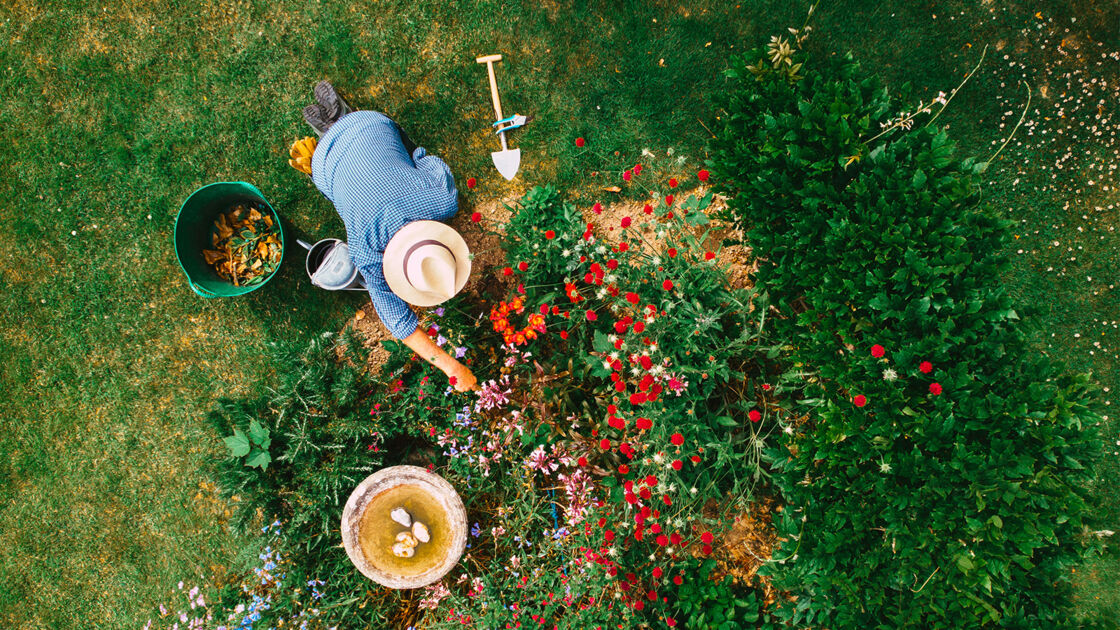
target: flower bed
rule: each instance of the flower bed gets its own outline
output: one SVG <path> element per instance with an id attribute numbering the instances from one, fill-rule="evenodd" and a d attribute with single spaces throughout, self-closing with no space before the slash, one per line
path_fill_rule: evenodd
<path id="1" fill-rule="evenodd" d="M 612 624 L 732 628 L 757 620 L 773 589 L 763 589 L 757 577 L 732 575 L 714 559 L 736 517 L 746 514 L 763 473 L 760 462 L 764 440 L 784 426 L 771 409 L 785 382 L 765 374 L 764 359 L 776 350 L 762 338 L 764 312 L 751 310 L 752 291 L 728 288 L 726 271 L 705 247 L 711 225 L 705 212 L 712 194 L 677 201 L 670 192 L 613 226 L 592 225 L 553 188 L 530 189 L 503 227 L 508 266 L 475 284 L 478 289 L 430 312 L 422 324 L 435 340 L 466 360 L 482 381 L 478 395 L 457 395 L 440 374 L 396 342 L 376 384 L 350 365 L 362 363 L 357 342 L 320 340 L 298 359 L 270 400 L 226 402 L 211 417 L 233 450 L 219 471 L 227 496 L 237 496 L 243 521 L 282 519 L 288 581 L 325 583 L 315 622 L 360 626 L 497 627 L 513 624 L 572 627 Z M 361 578 L 338 546 L 338 519 L 349 490 L 372 471 L 398 462 L 427 466 L 457 486 L 472 522 L 467 554 L 448 578 L 416 594 L 385 590 Z M 679 181 L 654 167 L 639 165 L 627 170 L 625 181 L 676 188 Z M 293 615 L 282 602 L 273 601 L 262 622 Z M 611 242 L 596 236 L 613 227 Z M 354 359 L 333 362 L 332 351 Z M 261 448 L 271 457 L 261 466 Z"/>

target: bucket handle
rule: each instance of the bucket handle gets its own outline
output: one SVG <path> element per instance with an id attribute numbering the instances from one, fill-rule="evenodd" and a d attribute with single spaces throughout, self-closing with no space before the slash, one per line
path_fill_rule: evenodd
<path id="1" fill-rule="evenodd" d="M 195 293 L 201 297 L 206 298 L 214 298 L 219 297 L 218 295 L 210 292 L 198 285 L 196 285 L 188 276 L 188 282 L 191 288 Z"/>

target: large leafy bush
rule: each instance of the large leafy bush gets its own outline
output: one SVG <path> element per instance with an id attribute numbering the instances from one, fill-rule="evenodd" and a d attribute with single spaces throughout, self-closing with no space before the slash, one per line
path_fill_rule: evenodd
<path id="1" fill-rule="evenodd" d="M 798 626 L 963 628 L 990 625 L 1029 628 L 1068 625 L 1070 569 L 1082 560 L 1086 505 L 1082 488 L 1097 450 L 1086 378 L 1062 376 L 1027 346 L 999 277 L 1005 263 L 999 254 L 1008 225 L 982 204 L 978 177 L 987 164 L 957 157 L 943 129 L 912 126 L 914 116 L 890 119 L 894 104 L 883 87 L 849 58 L 832 58 L 817 68 L 795 53 L 803 78 L 771 69 L 766 51 L 758 50 L 732 62 L 723 126 L 712 155 L 713 170 L 731 199 L 727 217 L 740 222 L 760 264 L 756 282 L 775 304 L 775 334 L 793 340 L 779 362 L 806 374 L 799 399 L 786 402 L 790 417 L 803 418 L 779 446 L 766 451 L 787 508 L 777 526 L 784 541 L 768 571 L 794 597 L 778 604 L 777 616 Z"/>

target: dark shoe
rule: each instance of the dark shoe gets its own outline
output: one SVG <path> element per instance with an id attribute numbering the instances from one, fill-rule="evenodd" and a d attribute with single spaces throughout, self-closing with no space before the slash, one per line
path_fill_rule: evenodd
<path id="1" fill-rule="evenodd" d="M 303 109 L 303 116 L 305 120 L 315 131 L 320 137 L 328 130 L 331 125 L 322 106 L 315 104 L 309 105 Z"/>
<path id="2" fill-rule="evenodd" d="M 314 89 L 314 96 L 319 104 L 323 109 L 326 115 L 327 120 L 333 123 L 343 116 L 353 111 L 341 97 L 330 82 L 324 80 L 318 83 Z"/>

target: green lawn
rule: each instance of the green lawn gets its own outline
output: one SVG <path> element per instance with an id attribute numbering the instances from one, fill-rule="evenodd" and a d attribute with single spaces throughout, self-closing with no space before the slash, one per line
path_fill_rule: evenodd
<path id="1" fill-rule="evenodd" d="M 297 250 L 269 286 L 244 298 L 210 301 L 194 297 L 179 272 L 170 242 L 175 214 L 189 192 L 211 181 L 242 180 L 257 184 L 285 218 L 289 235 L 312 239 L 344 233 L 330 206 L 285 160 L 289 142 L 310 132 L 298 115 L 317 79 L 330 78 L 357 107 L 381 109 L 403 123 L 415 140 L 446 159 L 459 178 L 479 178 L 467 201 L 488 200 L 546 181 L 592 194 L 618 177 L 605 171 L 634 163 L 642 148 L 676 148 L 697 162 L 716 114 L 710 103 L 727 56 L 803 20 L 807 4 L 774 2 L 606 3 L 403 2 L 84 2 L 12 0 L 0 7 L 0 115 L 8 157 L 0 163 L 0 388 L 0 625 L 7 627 L 140 627 L 170 586 L 228 566 L 244 540 L 225 529 L 205 468 L 220 446 L 202 418 L 217 396 L 261 391 L 270 383 L 272 344 L 302 344 L 314 335 L 339 329 L 364 299 L 358 295 L 328 295 L 309 288 Z M 1120 294 L 1114 289 L 1117 213 L 1115 124 L 1091 118 L 1115 113 L 1119 62 L 1099 57 L 1120 49 L 1120 9 L 1087 0 L 1009 9 L 1006 2 L 883 3 L 873 10 L 854 0 L 823 5 L 814 17 L 813 48 L 819 54 L 852 50 L 868 70 L 880 73 L 892 88 L 912 81 L 916 100 L 953 88 L 990 45 L 985 64 L 943 117 L 964 152 L 989 156 L 1017 119 L 1025 94 L 1014 86 L 1024 73 L 1036 90 L 1029 121 L 995 166 L 985 196 L 1021 226 L 1008 281 L 1015 296 L 1038 313 L 1031 323 L 1038 349 L 1094 374 L 1109 396 L 1120 388 Z M 514 142 L 525 151 L 521 176 L 509 185 L 492 171 L 486 75 L 473 57 L 497 52 L 507 56 L 497 70 L 505 110 L 536 115 Z M 1083 610 L 1120 613 L 1120 564 L 1114 554 L 1081 571 Z M 1120 530 L 1120 496 L 1113 482 L 1094 489 L 1102 528 Z M 1120 475 L 1120 427 L 1109 407 L 1103 481 Z M 1055 110 L 1084 77 L 1107 79 L 1110 85 L 1088 100 Z M 1080 157 L 1051 180 L 1048 166 L 1069 150 Z M 1086 136 L 1080 121 L 1105 129 L 1105 139 Z M 1087 170 L 1091 159 L 1104 164 L 1104 172 Z M 578 135 L 589 139 L 585 150 L 572 145 Z"/>

